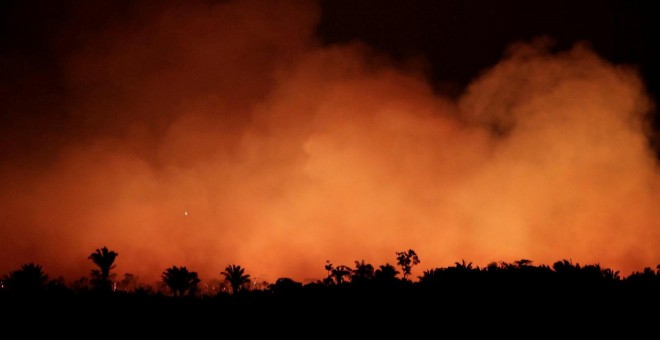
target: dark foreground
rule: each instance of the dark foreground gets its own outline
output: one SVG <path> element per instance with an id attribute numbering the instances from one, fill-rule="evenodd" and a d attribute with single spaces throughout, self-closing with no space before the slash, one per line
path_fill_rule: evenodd
<path id="1" fill-rule="evenodd" d="M 3 332 L 24 332 L 19 338 L 39 334 L 97 337 L 121 337 L 187 334 L 187 338 L 195 334 L 210 334 L 216 337 L 286 335 L 296 338 L 408 337 L 451 338 L 498 334 L 530 338 L 553 336 L 570 337 L 571 333 L 594 336 L 619 334 L 628 338 L 642 334 L 657 334 L 660 323 L 660 285 L 655 281 L 608 281 L 542 280 L 534 276 L 501 279 L 470 277 L 415 283 L 399 280 L 383 283 L 347 283 L 338 285 L 310 284 L 304 286 L 276 287 L 261 291 L 245 291 L 235 295 L 224 294 L 198 297 L 174 297 L 157 294 L 89 291 L 77 292 L 67 289 L 36 292 L 30 294 L 0 291 Z"/>

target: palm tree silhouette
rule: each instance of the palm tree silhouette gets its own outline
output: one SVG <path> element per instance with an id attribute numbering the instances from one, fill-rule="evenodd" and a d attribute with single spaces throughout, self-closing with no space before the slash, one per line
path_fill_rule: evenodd
<path id="1" fill-rule="evenodd" d="M 112 290 L 112 283 L 110 279 L 110 271 L 115 268 L 114 262 L 119 253 L 113 251 L 109 251 L 107 247 L 100 248 L 102 249 L 97 249 L 87 258 L 100 268 L 92 270 L 92 284 L 97 288 L 103 290 Z"/>
<path id="2" fill-rule="evenodd" d="M 384 264 L 386 265 L 381 265 L 375 272 L 375 279 L 378 281 L 382 282 L 386 282 L 395 281 L 396 277 L 399 273 L 394 266 L 388 263 Z"/>
<path id="3" fill-rule="evenodd" d="M 324 281 L 326 285 L 336 284 L 338 285 L 344 282 L 344 277 L 350 277 L 352 270 L 350 267 L 344 265 L 340 265 L 336 267 L 328 260 L 326 262 L 325 268 L 328 272 L 328 275 Z"/>
<path id="4" fill-rule="evenodd" d="M 20 269 L 14 271 L 4 277 L 3 280 L 9 290 L 25 293 L 31 293 L 43 290 L 49 277 L 44 272 L 42 266 L 34 263 L 23 264 Z"/>
<path id="5" fill-rule="evenodd" d="M 604 270 L 603 268 L 602 274 L 603 278 L 608 281 L 620 281 L 620 273 L 619 271 L 615 271 L 609 268 L 605 268 Z"/>
<path id="6" fill-rule="evenodd" d="M 198 277 L 198 272 L 190 271 L 184 266 L 181 267 L 173 266 L 171 268 L 167 268 L 162 274 L 163 281 L 172 291 L 174 296 L 184 296 L 187 291 L 191 297 L 195 293 L 197 286 L 200 281 Z"/>
<path id="7" fill-rule="evenodd" d="M 352 271 L 351 276 L 351 281 L 355 283 L 359 283 L 366 282 L 374 278 L 374 268 L 371 264 L 367 264 L 364 260 L 360 261 L 355 261 L 355 267 Z"/>
<path id="8" fill-rule="evenodd" d="M 437 284 L 437 282 L 441 280 L 441 278 L 445 272 L 445 269 L 441 268 L 435 268 L 423 271 L 423 275 L 418 277 L 420 284 L 425 285 L 432 285 Z"/>
<path id="9" fill-rule="evenodd" d="M 350 275 L 352 271 L 350 267 L 344 265 L 340 265 L 335 268 L 332 269 L 331 274 L 331 275 L 334 279 L 336 284 L 339 285 L 343 283 L 345 277 L 350 277 Z"/>
<path id="10" fill-rule="evenodd" d="M 461 271 L 470 271 L 473 269 L 472 262 L 466 263 L 466 262 L 463 258 L 461 262 L 455 262 L 455 269 Z"/>
<path id="11" fill-rule="evenodd" d="M 244 286 L 246 284 L 250 282 L 250 275 L 245 275 L 245 269 L 238 265 L 228 265 L 223 272 L 219 273 L 225 277 L 225 281 L 231 285 L 233 294 L 238 293 Z"/>

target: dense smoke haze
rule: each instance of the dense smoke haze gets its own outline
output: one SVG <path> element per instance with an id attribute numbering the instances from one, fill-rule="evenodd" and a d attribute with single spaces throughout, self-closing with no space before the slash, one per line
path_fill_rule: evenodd
<path id="1" fill-rule="evenodd" d="M 394 263 L 395 251 L 413 248 L 423 261 L 415 272 L 465 259 L 484 266 L 489 261 L 527 259 L 546 264 L 565 258 L 584 263 L 598 262 L 626 273 L 660 263 L 660 169 L 649 139 L 648 113 L 654 105 L 634 67 L 609 63 L 591 50 L 587 43 L 557 51 L 548 37 L 512 43 L 498 64 L 486 69 L 457 96 L 444 96 L 431 87 L 423 58 L 395 62 L 361 42 L 326 45 L 314 33 L 321 12 L 314 2 L 239 1 L 222 3 L 146 3 L 125 6 L 123 14 L 92 25 L 74 13 L 71 25 L 59 27 L 50 36 L 49 79 L 58 79 L 58 91 L 41 91 L 42 76 L 28 61 L 4 53 L 0 70 L 12 83 L 2 82 L 0 104 L 6 123 L 0 130 L 0 274 L 32 261 L 42 264 L 49 274 L 74 279 L 90 272 L 89 253 L 104 245 L 118 252 L 117 273 L 133 272 L 151 283 L 167 266 L 182 265 L 199 272 L 202 279 L 220 278 L 219 273 L 229 263 L 241 264 L 254 277 L 271 281 L 283 275 L 299 280 L 323 278 L 325 260 L 348 265 L 361 258 L 373 264 Z"/>

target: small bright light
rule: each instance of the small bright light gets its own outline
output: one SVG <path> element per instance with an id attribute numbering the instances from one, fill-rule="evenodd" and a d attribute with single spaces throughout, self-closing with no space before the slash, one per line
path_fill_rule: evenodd
<path id="1" fill-rule="evenodd" d="M 188 216 L 188 211 L 184 211 L 184 216 Z"/>

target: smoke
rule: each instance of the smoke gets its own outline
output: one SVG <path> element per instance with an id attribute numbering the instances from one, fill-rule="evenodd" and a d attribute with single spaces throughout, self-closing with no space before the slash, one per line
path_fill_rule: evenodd
<path id="1" fill-rule="evenodd" d="M 481 265 L 491 261 L 527 258 L 543 264 L 567 257 L 580 262 L 596 262 L 628 272 L 660 262 L 660 171 L 647 140 L 645 114 L 652 107 L 633 68 L 607 63 L 583 44 L 555 53 L 545 40 L 511 46 L 502 61 L 476 78 L 458 99 L 445 98 L 433 92 L 419 67 L 400 68 L 360 43 L 323 47 L 313 34 L 319 11 L 312 2 L 241 1 L 216 4 L 143 5 L 131 7 L 125 19 L 107 22 L 90 34 L 76 38 L 76 49 L 58 54 L 63 90 L 60 116 L 41 117 L 52 108 L 19 92 L 7 107 L 23 109 L 22 130 L 4 128 L 3 135 L 18 138 L 0 164 L 0 272 L 7 272 L 30 260 L 42 264 L 52 277 L 61 273 L 72 279 L 87 274 L 92 265 L 86 258 L 96 248 L 106 245 L 119 253 L 116 270 L 154 279 L 168 266 L 183 264 L 206 279 L 215 279 L 228 263 L 240 264 L 255 278 L 272 280 L 285 275 L 300 280 L 322 278 L 325 260 L 348 265 L 359 258 L 375 264 L 393 263 L 395 250 L 416 249 L 425 268 L 447 265 L 463 258 Z M 38 153 L 24 145 L 39 143 Z"/>

